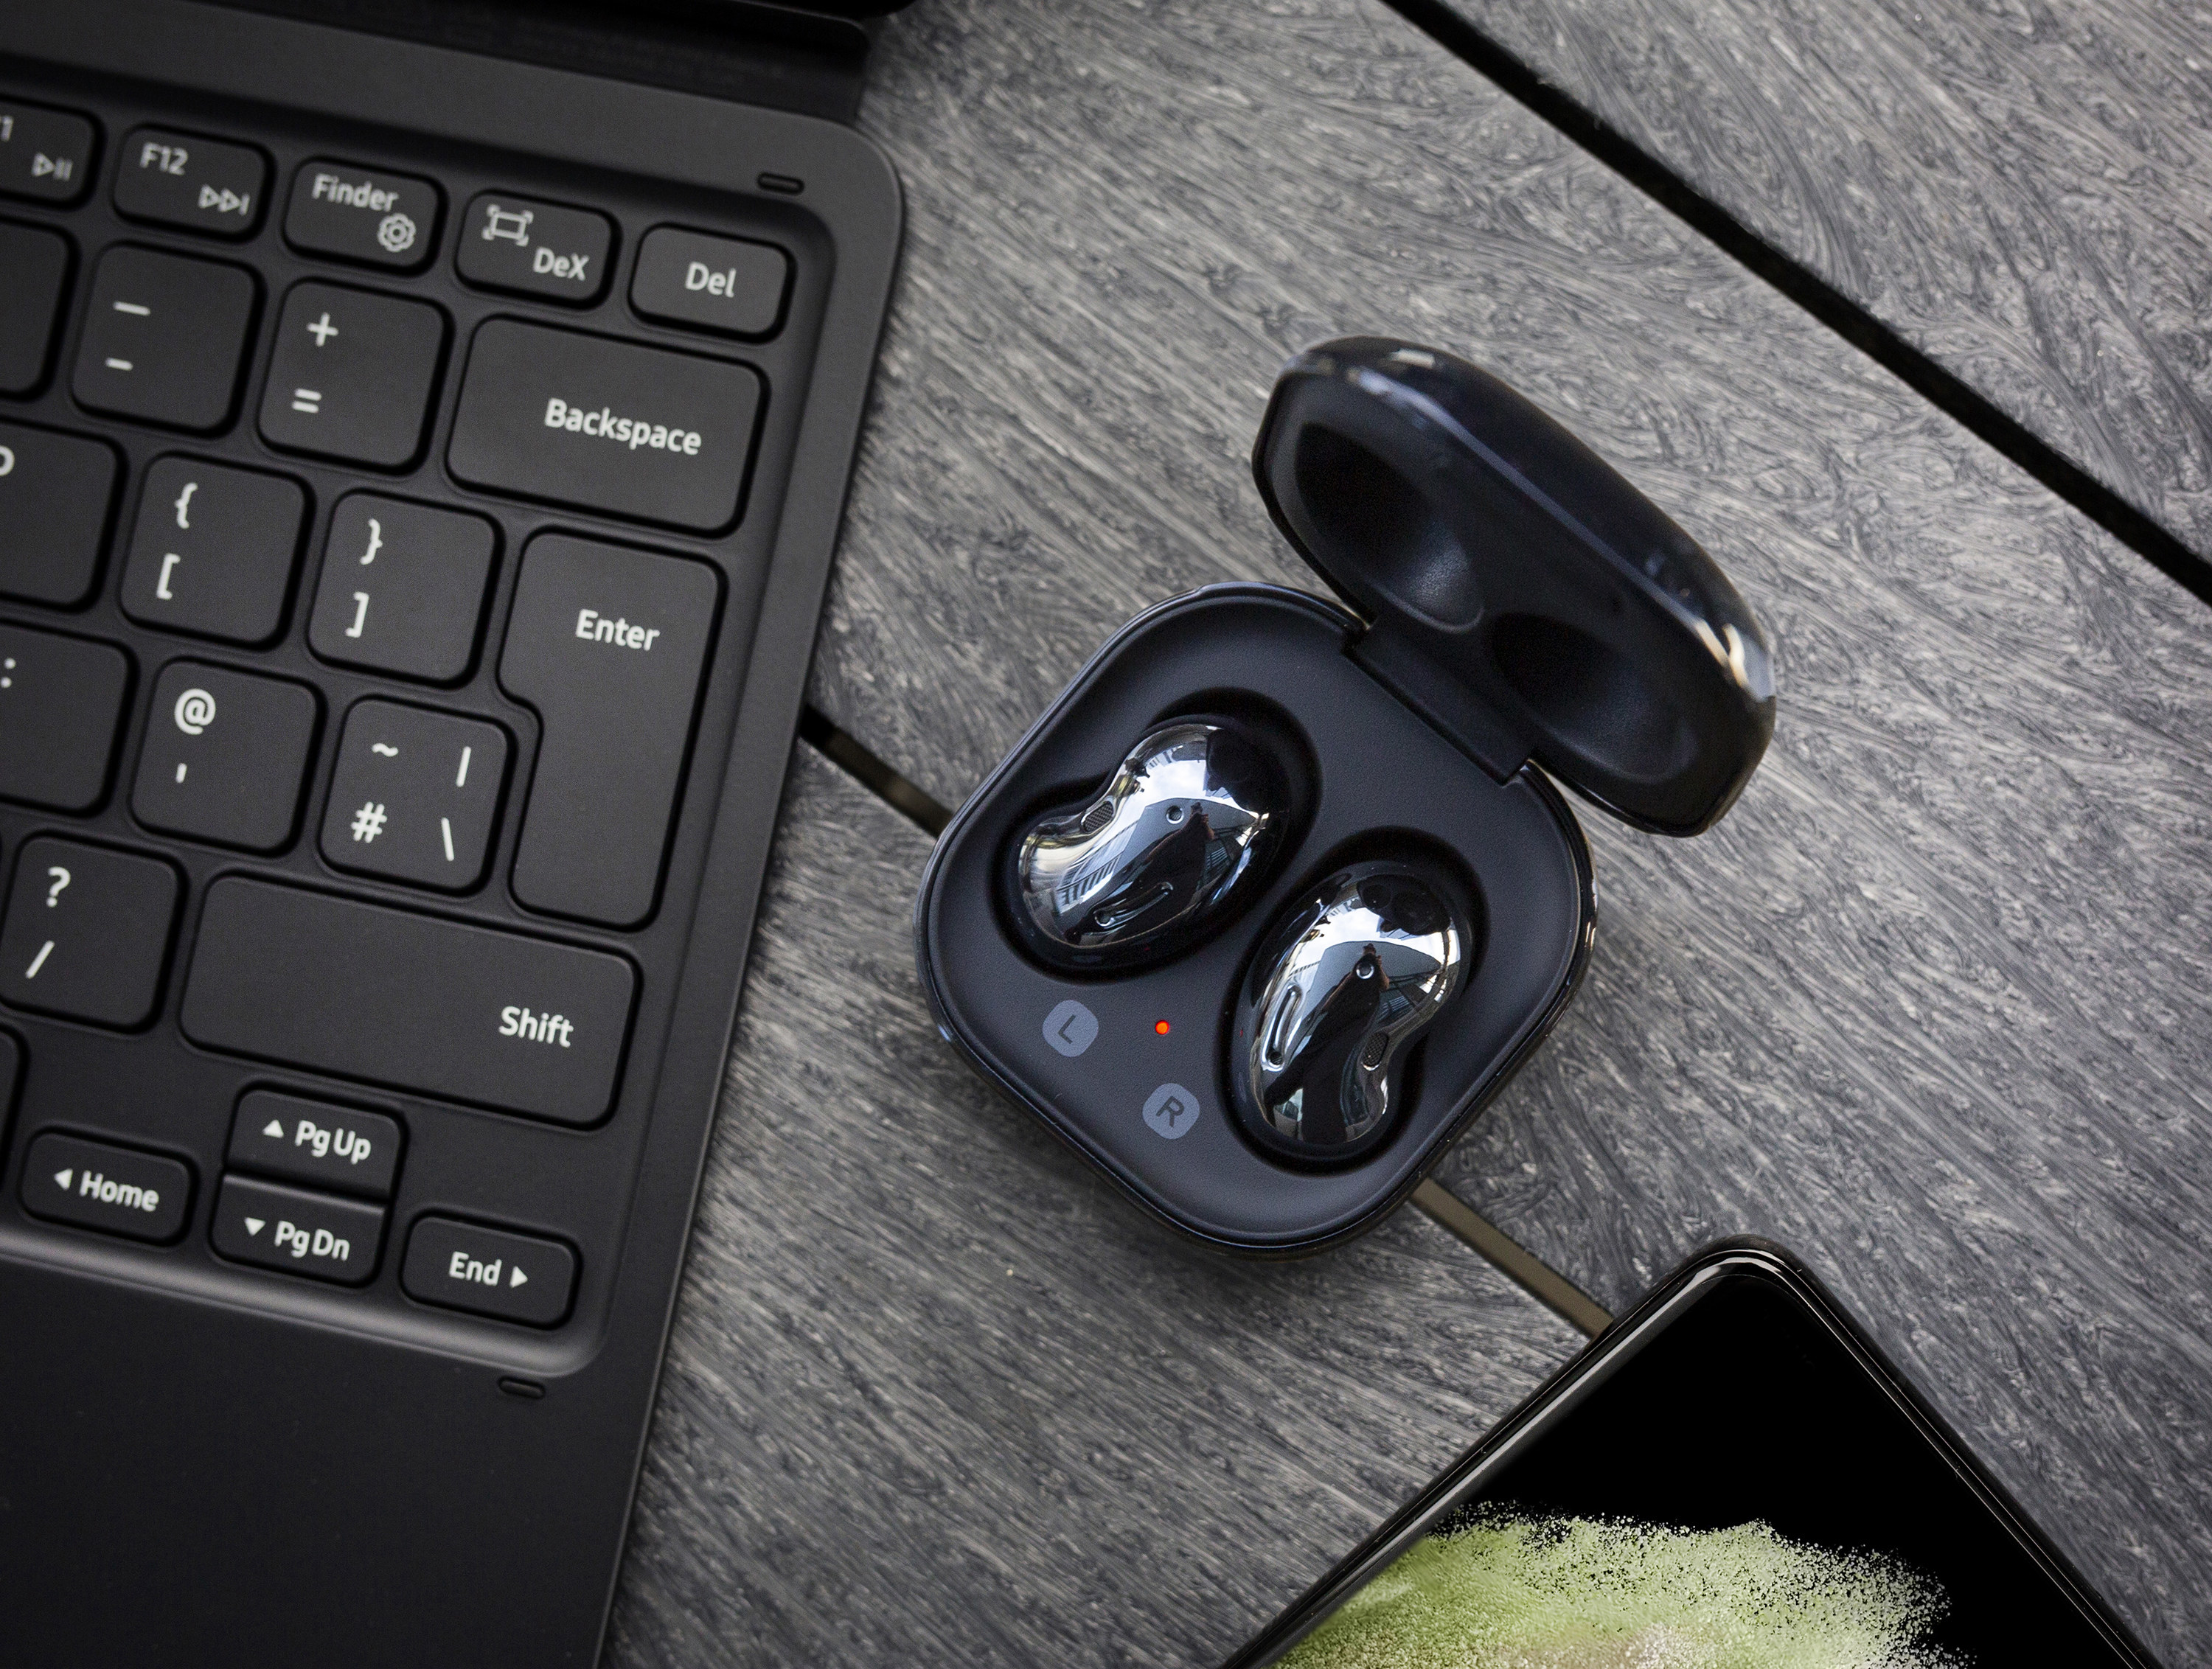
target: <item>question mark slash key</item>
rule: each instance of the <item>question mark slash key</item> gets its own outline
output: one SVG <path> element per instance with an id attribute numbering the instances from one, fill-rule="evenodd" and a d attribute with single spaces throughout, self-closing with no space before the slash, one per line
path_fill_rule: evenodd
<path id="1" fill-rule="evenodd" d="M 154 857 L 47 836 L 25 842 L 0 926 L 0 998 L 15 1006 L 121 1029 L 135 1028 L 150 1019 L 157 1001 L 181 884 L 170 864 Z"/>

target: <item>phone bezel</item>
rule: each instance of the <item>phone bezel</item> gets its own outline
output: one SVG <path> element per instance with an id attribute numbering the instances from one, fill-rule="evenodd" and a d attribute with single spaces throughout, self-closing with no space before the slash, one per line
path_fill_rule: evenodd
<path id="1" fill-rule="evenodd" d="M 2156 1669 L 2156 1660 L 2138 1643 L 2075 1569 L 2039 1532 L 2009 1495 L 1978 1465 L 1960 1440 L 1894 1368 L 1814 1276 L 1785 1248 L 1763 1239 L 1739 1237 L 1716 1243 L 1693 1255 L 1601 1334 L 1223 1665 L 1221 1669 L 1259 1669 L 1275 1661 L 1416 1542 L 1431 1525 L 1471 1498 L 1686 1313 L 1709 1286 L 1723 1278 L 1749 1277 L 1764 1281 L 1795 1302 L 1849 1354 L 1875 1389 L 1904 1417 L 1936 1464 L 1951 1471 L 2051 1584 L 2054 1595 L 2072 1605 L 2124 1662 Z"/>

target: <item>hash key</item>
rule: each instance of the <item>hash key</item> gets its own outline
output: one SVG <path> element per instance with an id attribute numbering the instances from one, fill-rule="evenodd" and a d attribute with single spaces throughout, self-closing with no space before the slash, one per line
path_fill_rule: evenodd
<path id="1" fill-rule="evenodd" d="M 121 1029 L 138 1026 L 153 1016 L 179 890 L 176 873 L 166 861 L 44 836 L 27 841 L 19 849 L 3 925 L 0 923 L 0 998 L 18 1008 L 52 1013 Z"/>
<path id="2" fill-rule="evenodd" d="M 446 317 L 431 305 L 316 282 L 298 284 L 287 297 L 277 331 L 258 422 L 262 437 L 275 446 L 388 468 L 409 464 L 419 451 L 445 343 Z"/>
<path id="3" fill-rule="evenodd" d="M 483 877 L 505 773 L 507 737 L 495 725 L 372 698 L 357 702 L 347 714 L 319 841 L 324 856 L 332 865 L 454 892 L 474 887 Z"/>
<path id="4" fill-rule="evenodd" d="M 494 526 L 482 517 L 356 492 L 341 500 L 332 514 L 307 638 L 316 654 L 327 660 L 437 683 L 455 682 L 465 675 L 473 657 L 496 539 Z"/>
<path id="5" fill-rule="evenodd" d="M 179 661 L 167 666 L 155 682 L 145 742 L 132 798 L 132 812 L 145 825 L 228 846 L 265 853 L 290 842 L 318 714 L 318 698 L 307 687 L 284 680 L 246 675 L 199 663 Z"/>

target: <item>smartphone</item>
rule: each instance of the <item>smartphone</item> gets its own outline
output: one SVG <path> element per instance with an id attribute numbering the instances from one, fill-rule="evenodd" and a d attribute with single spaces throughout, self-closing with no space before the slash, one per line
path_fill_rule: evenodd
<path id="1" fill-rule="evenodd" d="M 2142 1668 L 2154 1662 L 1799 1262 L 1771 1242 L 1737 1239 L 1706 1249 L 1680 1268 L 1237 1654 L 1225 1669 L 1471 1668 L 1497 1663 L 1858 1662 L 1947 1669 L 2038 1662 Z"/>

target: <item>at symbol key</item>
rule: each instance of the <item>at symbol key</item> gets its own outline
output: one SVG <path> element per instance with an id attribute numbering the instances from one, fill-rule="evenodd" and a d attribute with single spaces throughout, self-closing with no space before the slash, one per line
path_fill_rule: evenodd
<path id="1" fill-rule="evenodd" d="M 357 702 L 347 716 L 320 838 L 322 853 L 332 865 L 449 891 L 465 890 L 480 883 L 496 820 L 508 749 L 505 731 L 489 723 L 379 700 Z"/>
<path id="2" fill-rule="evenodd" d="M 139 822 L 154 828 L 252 851 L 273 851 L 290 843 L 319 713 L 317 697 L 307 687 L 284 680 L 251 676 L 200 663 L 179 661 L 166 666 L 155 682 L 131 807 Z"/>

